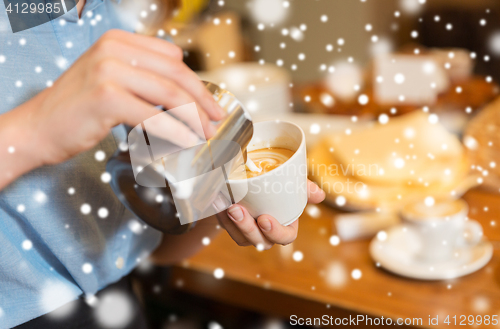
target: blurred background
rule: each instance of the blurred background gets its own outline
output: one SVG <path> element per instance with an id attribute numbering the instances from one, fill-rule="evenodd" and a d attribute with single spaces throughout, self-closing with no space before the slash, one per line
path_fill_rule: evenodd
<path id="1" fill-rule="evenodd" d="M 438 280 L 426 281 L 394 274 L 375 260 L 369 251 L 370 239 L 399 223 L 398 213 L 404 203 L 414 199 L 463 198 L 469 203 L 469 217 L 481 222 L 485 237 L 497 249 L 500 235 L 497 226 L 500 203 L 497 162 L 500 118 L 497 81 L 500 77 L 500 1 L 493 0 L 182 0 L 170 19 L 157 14 L 161 4 L 145 1 L 129 2 L 127 10 L 138 32 L 170 39 L 184 49 L 184 60 L 202 79 L 214 82 L 235 94 L 246 106 L 255 121 L 281 119 L 298 123 L 306 133 L 311 178 L 327 191 L 327 200 L 319 206 L 308 206 L 301 219 L 298 239 L 293 244 L 263 252 L 238 246 L 223 232 L 215 241 L 201 240 L 206 247 L 200 254 L 173 267 L 156 267 L 146 262 L 136 271 L 136 288 L 154 328 L 258 328 L 275 329 L 292 327 L 289 316 L 309 317 L 327 314 L 337 317 L 364 315 L 369 317 L 424 318 L 424 323 L 409 326 L 429 327 L 428 316 L 465 314 L 500 315 L 500 265 L 498 249 L 475 262 L 467 258 L 473 270 Z M 350 163 L 381 165 L 382 171 L 371 175 L 314 171 L 315 166 Z M 349 180 L 362 183 L 363 190 L 351 192 L 344 188 Z M 363 154 L 365 149 L 378 150 L 363 158 L 351 159 L 352 154 Z M 411 172 L 392 176 L 393 170 L 405 167 Z M 473 323 L 476 328 L 487 324 Z"/>

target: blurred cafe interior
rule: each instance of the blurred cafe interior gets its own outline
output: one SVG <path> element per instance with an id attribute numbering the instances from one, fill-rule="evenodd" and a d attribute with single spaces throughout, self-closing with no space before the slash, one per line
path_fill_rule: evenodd
<path id="1" fill-rule="evenodd" d="M 148 21 L 155 6 L 143 1 L 130 2 L 127 10 L 138 17 L 138 32 L 171 39 L 184 50 L 184 62 L 204 80 L 213 82 L 233 93 L 246 106 L 254 121 L 285 120 L 299 125 L 306 134 L 309 177 L 326 191 L 326 200 L 318 205 L 308 205 L 301 216 L 297 240 L 290 244 L 261 251 L 253 247 L 240 247 L 223 231 L 215 239 L 201 238 L 202 252 L 173 266 L 161 267 L 144 260 L 135 273 L 135 287 L 154 329 L 183 329 L 328 327 L 294 320 L 328 316 L 341 319 L 352 317 L 405 319 L 407 327 L 440 328 L 454 327 L 453 317 L 475 328 L 499 326 L 493 319 L 500 317 L 500 110 L 499 86 L 500 72 L 500 1 L 492 0 L 184 0 L 172 19 L 160 21 L 161 29 L 151 28 Z M 371 322 L 360 322 L 356 327 L 371 327 Z M 439 316 L 438 325 L 428 322 Z"/>

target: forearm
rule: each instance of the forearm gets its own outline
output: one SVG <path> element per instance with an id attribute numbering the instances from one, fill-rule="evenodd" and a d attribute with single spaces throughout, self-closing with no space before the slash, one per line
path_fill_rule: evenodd
<path id="1" fill-rule="evenodd" d="M 0 115 L 0 191 L 19 177 L 28 172 L 42 165 L 37 156 L 39 150 L 37 144 L 39 137 L 31 127 L 30 107 L 36 106 L 37 100 L 33 99 L 4 114 Z"/>
<path id="2" fill-rule="evenodd" d="M 190 232 L 180 235 L 164 235 L 163 240 L 159 247 L 155 250 L 151 257 L 155 264 L 164 266 L 173 264 L 188 258 L 194 255 L 204 247 L 202 243 L 203 238 L 207 237 L 212 240 L 221 230 L 218 225 L 218 222 L 215 216 L 214 216 L 198 221 L 196 225 Z"/>

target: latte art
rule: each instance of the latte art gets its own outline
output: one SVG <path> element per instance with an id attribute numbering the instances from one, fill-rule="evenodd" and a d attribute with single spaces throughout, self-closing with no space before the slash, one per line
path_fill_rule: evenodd
<path id="1" fill-rule="evenodd" d="M 250 178 L 262 175 L 278 167 L 283 164 L 289 159 L 290 159 L 295 152 L 284 148 L 272 147 L 270 148 L 260 149 L 248 152 L 248 156 L 261 171 L 260 172 L 252 171 L 248 168 L 246 168 L 246 174 L 247 178 Z"/>

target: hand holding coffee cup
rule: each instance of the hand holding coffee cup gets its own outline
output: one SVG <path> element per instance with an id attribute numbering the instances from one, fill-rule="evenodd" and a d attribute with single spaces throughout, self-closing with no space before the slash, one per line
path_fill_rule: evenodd
<path id="1" fill-rule="evenodd" d="M 483 231 L 481 226 L 478 222 L 467 219 L 468 209 L 467 203 L 463 200 L 437 200 L 429 197 L 424 201 L 410 203 L 403 207 L 401 214 L 403 220 L 409 229 L 417 235 L 419 243 L 417 247 L 417 257 L 424 262 L 435 263 L 451 260 L 457 248 L 464 247 L 472 247 L 478 244 L 481 240 L 483 235 Z"/>
<path id="2" fill-rule="evenodd" d="M 250 168 L 240 168 L 228 176 L 233 196 L 245 195 L 239 203 L 230 207 L 227 213 L 219 213 L 218 217 L 221 224 L 239 245 L 253 245 L 258 248 L 269 249 L 274 243 L 281 244 L 291 243 L 296 238 L 298 226 L 298 219 L 302 213 L 308 201 L 312 203 L 320 203 L 326 195 L 318 186 L 307 180 L 307 167 L 305 143 L 305 136 L 302 130 L 294 124 L 281 121 L 269 121 L 254 123 L 254 133 L 247 149 L 249 157 L 261 171 L 250 170 Z"/>
<path id="3" fill-rule="evenodd" d="M 288 225 L 295 221 L 302 213 L 307 203 L 307 166 L 305 136 L 301 128 L 291 123 L 279 121 L 267 121 L 254 124 L 254 135 L 247 148 L 248 156 L 261 171 L 252 171 L 247 167 L 243 176 L 240 172 L 234 172 L 229 177 L 232 193 L 238 195 L 247 195 L 238 203 L 245 207 L 254 218 L 264 214 L 272 215 L 281 225 Z"/>

